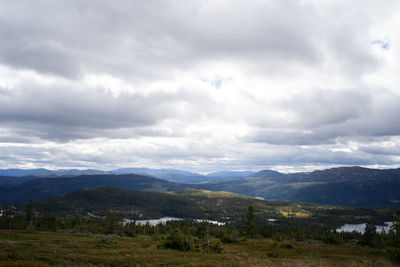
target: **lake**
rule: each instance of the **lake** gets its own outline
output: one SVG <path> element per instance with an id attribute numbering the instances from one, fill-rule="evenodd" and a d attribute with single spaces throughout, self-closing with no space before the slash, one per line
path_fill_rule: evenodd
<path id="1" fill-rule="evenodd" d="M 356 231 L 364 234 L 366 223 L 361 223 L 363 224 L 346 224 L 335 230 L 338 232 L 351 232 Z M 393 223 L 391 222 L 385 222 L 386 225 L 376 225 L 376 231 L 379 233 L 383 231 L 384 229 L 387 233 L 389 230 Z"/>
<path id="2" fill-rule="evenodd" d="M 182 218 L 170 217 L 165 217 L 158 219 L 140 220 L 134 220 L 124 219 L 123 223 L 126 224 L 132 222 L 136 222 L 136 224 L 144 225 L 147 224 L 154 226 L 158 224 L 164 224 L 169 221 L 183 220 Z M 225 223 L 216 221 L 200 219 L 194 219 L 195 222 L 204 222 L 206 221 L 212 224 L 223 225 L 225 225 Z"/>

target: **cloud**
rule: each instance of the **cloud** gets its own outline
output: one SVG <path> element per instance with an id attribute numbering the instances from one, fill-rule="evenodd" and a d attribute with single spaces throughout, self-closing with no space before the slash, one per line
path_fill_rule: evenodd
<path id="1" fill-rule="evenodd" d="M 175 92 L 133 93 L 123 93 L 115 95 L 103 88 L 92 88 L 85 84 L 54 82 L 48 85 L 25 81 L 20 86 L 9 90 L 0 90 L 0 121 L 3 126 L 7 126 L 18 131 L 20 135 L 28 135 L 37 136 L 44 139 L 60 139 L 91 138 L 101 136 L 118 137 L 118 133 L 111 133 L 123 129 L 132 129 L 130 136 L 135 135 L 135 131 L 144 132 L 146 128 L 157 125 L 163 121 L 179 117 L 184 119 L 188 116 L 192 121 L 196 121 L 198 116 L 206 116 L 216 108 L 213 100 L 207 94 L 192 90 L 185 90 L 179 89 Z M 83 91 L 79 86 L 86 86 Z M 160 132 L 154 128 L 153 133 Z"/>
<path id="2" fill-rule="evenodd" d="M 291 0 L 275 2 L 255 1 L 250 2 L 236 1 L 193 2 L 181 1 L 172 2 L 156 1 L 150 3 L 132 2 L 119 0 L 112 3 L 105 1 L 97 1 L 96 5 L 74 1 L 55 4 L 48 1 L 40 1 L 34 4 L 27 1 L 4 4 L 0 29 L 4 37 L 0 50 L 1 61 L 13 67 L 31 69 L 40 72 L 58 75 L 69 78 L 78 78 L 86 72 L 106 73 L 139 79 L 150 79 L 164 77 L 170 71 L 198 65 L 203 66 L 215 61 L 227 61 L 236 64 L 248 64 L 253 70 L 263 66 L 262 71 L 275 72 L 270 63 L 285 65 L 288 61 L 294 64 L 316 64 L 332 54 L 341 62 L 341 66 L 358 69 L 363 62 L 362 67 L 375 65 L 374 59 L 361 43 L 369 22 L 361 16 L 352 16 L 355 11 L 351 9 L 341 9 L 342 15 L 338 17 L 335 13 L 318 13 L 317 7 L 310 2 L 300 2 Z"/>
<path id="3" fill-rule="evenodd" d="M 288 169 L 301 169 L 305 166 L 364 165 L 395 166 L 399 165 L 397 146 L 400 133 L 399 104 L 400 39 L 396 36 L 400 7 L 396 1 L 388 1 L 383 4 L 372 1 L 280 1 L 145 1 L 98 1 L 94 4 L 75 0 L 65 2 L 41 0 L 37 1 L 2 1 L 0 5 L 0 91 L 0 166 L 51 167 L 112 167 L 119 166 L 174 167 L 198 171 L 228 169 L 261 169 L 265 167 Z"/>

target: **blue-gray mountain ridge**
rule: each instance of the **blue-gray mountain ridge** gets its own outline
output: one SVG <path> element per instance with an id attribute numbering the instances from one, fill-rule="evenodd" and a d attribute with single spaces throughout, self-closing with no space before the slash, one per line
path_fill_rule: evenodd
<path id="1" fill-rule="evenodd" d="M 99 186 L 114 186 L 129 189 L 165 192 L 180 190 L 185 188 L 204 189 L 214 191 L 225 191 L 272 200 L 288 200 L 308 202 L 312 203 L 348 206 L 383 207 L 400 207 L 400 169 L 372 169 L 357 167 L 339 167 L 320 171 L 286 174 L 269 170 L 265 170 L 246 177 L 215 181 L 199 184 L 177 183 L 149 176 L 132 174 L 99 174 L 53 177 L 44 178 L 39 176 L 7 177 L 0 177 L 0 181 L 5 181 L 29 177 L 29 181 L 16 184 L 4 184 L 0 186 L 0 204 L 6 204 L 25 203 L 30 200 L 37 200 L 71 192 L 78 189 Z"/>

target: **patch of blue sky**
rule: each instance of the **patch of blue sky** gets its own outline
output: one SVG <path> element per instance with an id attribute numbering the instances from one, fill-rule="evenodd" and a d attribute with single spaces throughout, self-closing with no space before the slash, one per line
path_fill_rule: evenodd
<path id="1" fill-rule="evenodd" d="M 224 77 L 226 78 L 218 78 L 211 80 L 205 78 L 201 78 L 201 81 L 205 82 L 210 84 L 217 89 L 220 89 L 223 84 L 224 83 L 232 81 L 232 78 L 228 77 Z"/>
<path id="2" fill-rule="evenodd" d="M 371 43 L 374 45 L 377 45 L 381 47 L 383 49 L 388 50 L 390 48 L 390 44 L 389 43 L 382 40 L 376 39 L 377 40 L 373 40 Z"/>

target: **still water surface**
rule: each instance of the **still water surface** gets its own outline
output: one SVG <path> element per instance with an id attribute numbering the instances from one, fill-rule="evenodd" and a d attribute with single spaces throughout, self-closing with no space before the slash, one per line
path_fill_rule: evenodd
<path id="1" fill-rule="evenodd" d="M 134 220 L 124 219 L 124 224 L 132 222 L 136 222 L 136 224 L 144 225 L 148 223 L 149 225 L 154 226 L 158 224 L 164 224 L 169 221 L 183 220 L 182 218 L 170 217 L 165 217 L 158 219 L 140 220 Z M 204 222 L 206 221 L 212 224 L 225 225 L 225 223 L 216 221 L 199 219 L 195 219 L 194 221 L 199 222 Z"/>
<path id="2" fill-rule="evenodd" d="M 356 231 L 364 234 L 366 223 L 361 223 L 363 224 L 346 224 L 335 230 L 338 232 L 351 232 Z M 384 229 L 387 233 L 389 230 L 393 223 L 391 222 L 385 222 L 386 225 L 376 225 L 376 231 L 379 233 L 383 231 Z"/>

